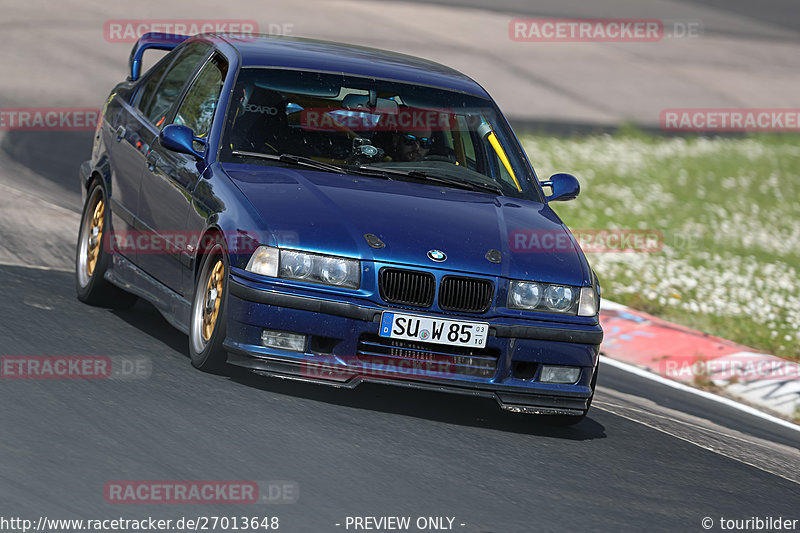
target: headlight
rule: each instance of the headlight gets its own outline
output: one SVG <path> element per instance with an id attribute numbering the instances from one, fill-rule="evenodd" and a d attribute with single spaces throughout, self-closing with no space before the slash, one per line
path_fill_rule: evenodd
<path id="1" fill-rule="evenodd" d="M 313 261 L 310 255 L 293 251 L 282 251 L 280 255 L 280 276 L 292 279 L 305 279 L 309 277 L 313 271 Z"/>
<path id="2" fill-rule="evenodd" d="M 515 309 L 532 310 L 570 314 L 576 314 L 576 304 L 578 300 L 578 288 L 570 286 L 521 281 L 511 281 L 510 284 L 507 304 L 509 308 Z"/>
<path id="3" fill-rule="evenodd" d="M 280 250 L 276 248 L 261 245 L 254 253 L 245 269 L 249 271 L 263 275 L 311 282 L 357 289 L 360 285 L 360 262 L 356 260 L 332 256 L 302 252 L 293 250 Z"/>
<path id="4" fill-rule="evenodd" d="M 348 261 L 338 258 L 326 257 L 321 260 L 319 271 L 321 280 L 326 283 L 337 285 L 345 284 L 351 274 L 352 265 L 348 264 Z"/>
<path id="5" fill-rule="evenodd" d="M 575 300 L 576 292 L 573 288 L 568 286 L 550 285 L 545 291 L 545 306 L 550 310 L 560 312 L 567 312 L 572 306 Z"/>
<path id="6" fill-rule="evenodd" d="M 542 295 L 542 288 L 538 283 L 511 281 L 508 303 L 509 307 L 521 309 L 535 309 L 540 303 Z"/>

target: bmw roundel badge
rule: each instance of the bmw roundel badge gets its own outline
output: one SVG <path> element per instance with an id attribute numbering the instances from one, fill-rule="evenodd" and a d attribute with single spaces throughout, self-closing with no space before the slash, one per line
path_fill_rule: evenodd
<path id="1" fill-rule="evenodd" d="M 428 251 L 427 256 L 432 260 L 436 262 L 441 262 L 445 261 L 447 257 L 445 253 L 439 250 L 432 250 Z"/>

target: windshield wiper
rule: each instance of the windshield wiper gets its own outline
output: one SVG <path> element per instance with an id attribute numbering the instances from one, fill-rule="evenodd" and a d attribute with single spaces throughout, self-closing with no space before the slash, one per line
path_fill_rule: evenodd
<path id="1" fill-rule="evenodd" d="M 354 167 L 345 168 L 334 164 L 317 161 L 311 158 L 285 153 L 280 155 L 236 150 L 232 151 L 232 155 L 239 157 L 251 157 L 279 161 L 292 164 L 307 166 L 317 169 L 332 172 L 343 174 L 354 174 L 391 180 L 391 176 L 382 169 L 377 168 L 373 169 Z"/>
<path id="2" fill-rule="evenodd" d="M 451 187 L 469 190 L 480 190 L 486 192 L 491 192 L 502 196 L 503 194 L 500 187 L 493 184 L 468 181 L 462 181 L 445 177 L 438 175 L 433 175 L 427 172 L 419 170 L 401 170 L 382 167 L 366 166 L 355 167 L 355 169 L 384 173 L 388 175 L 396 175 L 446 185 Z"/>
<path id="3" fill-rule="evenodd" d="M 392 180 L 392 176 L 398 176 L 441 184 L 451 187 L 474 191 L 478 190 L 503 195 L 502 191 L 499 186 L 487 183 L 467 182 L 436 175 L 432 175 L 426 172 L 418 170 L 410 170 L 410 171 L 362 165 L 357 167 L 341 167 L 334 164 L 317 161 L 312 158 L 285 153 L 280 155 L 236 150 L 231 154 L 238 157 L 250 157 L 278 161 L 291 164 L 310 167 L 319 170 L 342 174 L 355 174 Z"/>
<path id="4" fill-rule="evenodd" d="M 333 164 L 317 161 L 311 158 L 286 153 L 278 155 L 236 150 L 231 154 L 238 157 L 250 157 L 264 159 L 273 160 L 296 165 L 311 167 L 320 170 L 337 173 L 347 173 L 348 171 L 342 167 Z"/>

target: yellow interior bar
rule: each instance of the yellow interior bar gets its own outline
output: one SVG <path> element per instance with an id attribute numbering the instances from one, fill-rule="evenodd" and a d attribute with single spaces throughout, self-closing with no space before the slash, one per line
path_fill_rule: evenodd
<path id="1" fill-rule="evenodd" d="M 458 164 L 466 166 L 466 155 L 463 142 L 463 139 L 460 132 L 457 128 L 452 130 L 453 137 L 455 154 L 456 158 Z"/>
<path id="2" fill-rule="evenodd" d="M 500 158 L 504 166 L 513 180 L 519 192 L 521 192 L 521 188 L 505 152 L 498 140 L 494 132 L 491 132 L 487 137 L 490 143 Z"/>

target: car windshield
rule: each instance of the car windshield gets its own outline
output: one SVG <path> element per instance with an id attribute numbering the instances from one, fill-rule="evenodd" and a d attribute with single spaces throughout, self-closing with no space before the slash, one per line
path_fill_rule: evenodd
<path id="1" fill-rule="evenodd" d="M 220 157 L 223 162 L 244 162 L 269 165 L 297 163 L 297 159 L 275 157 L 287 154 L 329 164 L 318 166 L 322 170 L 330 169 L 330 165 L 384 176 L 389 179 L 406 179 L 428 183 L 460 185 L 477 191 L 542 201 L 531 170 L 515 138 L 490 100 L 454 91 L 388 80 L 329 73 L 251 67 L 242 69 L 238 77 L 227 119 Z"/>

